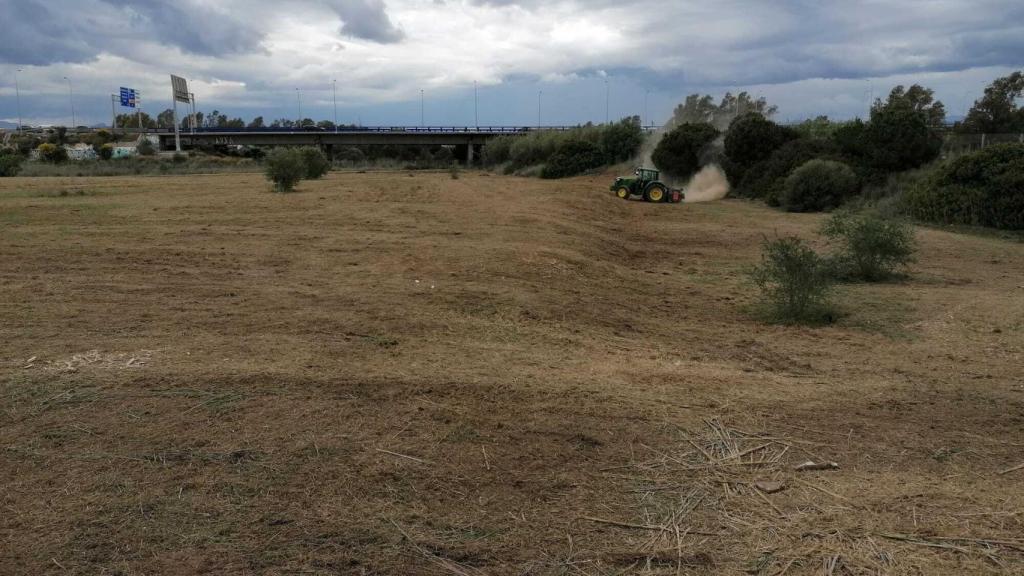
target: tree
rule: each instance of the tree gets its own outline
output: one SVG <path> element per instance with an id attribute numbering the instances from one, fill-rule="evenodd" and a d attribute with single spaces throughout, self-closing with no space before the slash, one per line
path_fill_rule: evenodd
<path id="1" fill-rule="evenodd" d="M 601 147 L 587 140 L 581 139 L 573 139 L 562 143 L 547 161 L 541 173 L 541 178 L 552 179 L 574 176 L 599 167 L 604 164 L 605 157 Z"/>
<path id="2" fill-rule="evenodd" d="M 945 119 L 945 109 L 942 101 L 934 101 L 934 90 L 915 84 L 906 89 L 901 84 L 892 89 L 885 103 L 877 98 L 872 107 L 872 113 L 883 108 L 903 108 L 912 110 L 923 117 L 926 125 L 933 129 L 943 127 Z"/>
<path id="3" fill-rule="evenodd" d="M 770 119 L 777 111 L 777 107 L 768 104 L 764 97 L 754 99 L 746 92 L 742 92 L 737 95 L 727 92 L 719 103 L 715 104 L 713 97 L 709 95 L 690 94 L 684 102 L 675 108 L 670 124 L 674 126 L 686 123 L 708 123 L 720 130 L 726 129 L 734 118 L 752 111 Z"/>
<path id="4" fill-rule="evenodd" d="M 798 137 L 797 133 L 792 129 L 778 125 L 760 114 L 752 112 L 736 117 L 730 125 L 724 140 L 724 151 L 731 164 L 729 177 L 733 184 L 739 184 L 746 171 L 755 164 L 766 159 L 777 149 L 785 143 Z"/>
<path id="5" fill-rule="evenodd" d="M 983 97 L 976 100 L 963 122 L 957 126 L 957 131 L 964 133 L 991 133 L 1024 132 L 1024 109 L 1018 106 L 1017 101 L 1024 93 L 1024 72 L 1019 71 L 995 80 L 985 89 Z"/>
<path id="6" fill-rule="evenodd" d="M 13 149 L 4 148 L 0 150 L 0 177 L 12 177 L 17 175 L 21 168 L 24 158 Z"/>
<path id="7" fill-rule="evenodd" d="M 129 129 L 139 128 L 140 120 L 143 128 L 153 128 L 157 127 L 157 123 L 145 112 L 137 113 L 120 114 L 115 117 L 115 124 L 116 128 Z"/>
<path id="8" fill-rule="evenodd" d="M 678 126 L 666 134 L 659 142 L 652 155 L 652 161 L 658 169 L 668 174 L 682 178 L 687 178 L 699 170 L 701 166 L 701 160 L 707 148 L 720 134 L 716 128 L 708 123 L 685 123 Z"/>
<path id="9" fill-rule="evenodd" d="M 251 129 L 259 129 L 265 127 L 264 120 L 262 116 L 258 116 L 249 123 L 247 127 Z"/>
<path id="10" fill-rule="evenodd" d="M 159 113 L 157 117 L 157 127 L 164 128 L 174 128 L 174 111 L 171 109 L 166 109 Z"/>
<path id="11" fill-rule="evenodd" d="M 325 130 L 326 131 L 332 131 L 336 128 L 333 122 L 328 120 L 323 120 L 316 123 L 316 126 Z"/>
<path id="12" fill-rule="evenodd" d="M 937 158 L 941 151 L 942 141 L 936 132 L 928 125 L 927 116 L 898 99 L 873 108 L 870 121 L 864 128 L 862 136 L 862 152 L 868 167 L 877 172 L 892 173 L 919 167 Z"/>
<path id="13" fill-rule="evenodd" d="M 633 116 L 604 127 L 601 133 L 601 145 L 608 163 L 612 164 L 628 160 L 636 156 L 643 142 L 644 136 L 639 116 Z"/>

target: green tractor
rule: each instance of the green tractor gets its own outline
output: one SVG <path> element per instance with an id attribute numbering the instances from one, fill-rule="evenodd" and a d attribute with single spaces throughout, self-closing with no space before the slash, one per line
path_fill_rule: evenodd
<path id="1" fill-rule="evenodd" d="M 610 188 L 620 198 L 627 200 L 634 195 L 641 195 L 646 202 L 670 202 L 674 203 L 682 201 L 684 196 L 681 190 L 669 187 L 659 180 L 660 174 L 658 170 L 637 168 L 634 173 L 635 178 L 618 177 Z"/>

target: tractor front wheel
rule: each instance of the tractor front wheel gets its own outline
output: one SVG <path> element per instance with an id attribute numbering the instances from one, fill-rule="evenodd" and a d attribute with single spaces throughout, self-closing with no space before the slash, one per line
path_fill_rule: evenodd
<path id="1" fill-rule="evenodd" d="M 616 192 L 617 197 L 622 198 L 620 199 L 628 200 L 629 196 L 630 196 L 630 192 L 628 188 L 623 186 L 617 189 Z"/>
<path id="2" fill-rule="evenodd" d="M 664 202 L 667 196 L 667 191 L 665 187 L 659 184 L 653 184 L 644 191 L 644 199 L 649 202 Z"/>

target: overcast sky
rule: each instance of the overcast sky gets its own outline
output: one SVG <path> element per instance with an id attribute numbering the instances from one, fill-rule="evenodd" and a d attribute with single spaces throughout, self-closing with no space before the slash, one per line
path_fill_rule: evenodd
<path id="1" fill-rule="evenodd" d="M 20 88 L 22 115 L 28 123 L 70 124 L 69 77 L 79 124 L 110 121 L 110 95 L 123 85 L 141 90 L 145 111 L 157 112 L 170 106 L 170 72 L 188 78 L 201 110 L 217 108 L 233 116 L 297 117 L 301 89 L 302 116 L 333 120 L 332 80 L 337 79 L 338 120 L 386 125 L 420 124 L 420 90 L 424 91 L 426 124 L 474 125 L 474 82 L 478 83 L 480 125 L 536 125 L 539 99 L 542 124 L 567 124 L 605 120 L 607 92 L 611 118 L 643 113 L 648 89 L 648 117 L 660 123 L 686 94 L 747 90 L 779 105 L 782 121 L 823 114 L 845 118 L 865 114 L 870 95 L 880 96 L 896 84 L 918 82 L 935 89 L 952 115 L 959 115 L 992 79 L 1024 66 L 1024 3 L 1020 0 L 780 1 L 589 0 L 0 0 L 0 120 L 16 121 L 15 70 Z"/>

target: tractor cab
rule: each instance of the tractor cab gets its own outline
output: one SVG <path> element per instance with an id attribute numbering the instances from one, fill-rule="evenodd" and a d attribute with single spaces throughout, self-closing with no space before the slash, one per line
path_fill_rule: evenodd
<path id="1" fill-rule="evenodd" d="M 641 168 L 637 168 L 634 173 L 640 180 L 646 183 L 658 181 L 660 177 L 660 172 L 657 170 Z"/>

